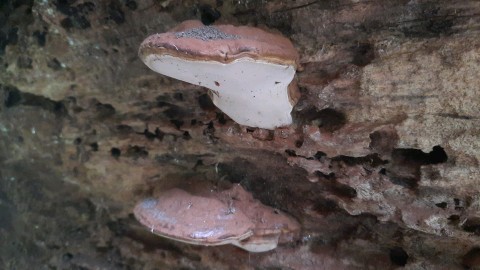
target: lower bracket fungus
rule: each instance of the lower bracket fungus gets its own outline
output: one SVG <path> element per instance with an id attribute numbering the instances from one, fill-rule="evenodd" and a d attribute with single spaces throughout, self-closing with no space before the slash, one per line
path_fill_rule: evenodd
<path id="1" fill-rule="evenodd" d="M 263 252 L 276 248 L 279 243 L 286 243 L 291 242 L 299 238 L 300 226 L 296 220 L 277 209 L 265 205 L 253 198 L 252 194 L 245 191 L 243 187 L 235 184 L 232 188 L 221 193 L 218 196 L 229 205 L 235 209 L 244 213 L 254 224 L 253 231 L 253 235 L 241 242 L 241 247 L 252 252 Z"/>
<path id="2" fill-rule="evenodd" d="M 290 40 L 281 35 L 272 33 L 254 27 L 225 25 L 205 26 L 199 21 L 186 21 L 169 32 L 152 35 L 143 41 L 139 50 L 139 56 L 146 65 L 154 71 L 179 80 L 208 88 L 214 104 L 236 122 L 243 125 L 268 129 L 289 125 L 292 121 L 291 112 L 293 107 L 300 97 L 294 77 L 299 64 L 299 57 Z"/>
<path id="3" fill-rule="evenodd" d="M 134 214 L 138 221 L 147 227 L 151 232 L 164 237 L 191 244 L 211 246 L 231 244 L 251 252 L 262 252 L 274 249 L 278 244 L 293 241 L 298 237 L 300 226 L 294 219 L 277 210 L 262 204 L 256 200 L 240 186 L 236 185 L 231 189 L 217 193 L 213 193 L 207 197 L 194 195 L 179 189 L 168 190 L 155 199 L 149 198 L 137 204 L 134 210 Z"/>
<path id="4" fill-rule="evenodd" d="M 136 206 L 134 210 L 134 215 L 141 223 L 149 228 L 151 232 L 171 239 L 187 243 L 211 246 L 227 244 L 236 244 L 245 239 L 253 234 L 252 230 L 253 224 L 242 212 L 231 213 L 226 205 L 216 199 L 196 196 L 179 189 L 173 189 L 166 192 L 156 199 L 150 198 L 143 201 Z"/>

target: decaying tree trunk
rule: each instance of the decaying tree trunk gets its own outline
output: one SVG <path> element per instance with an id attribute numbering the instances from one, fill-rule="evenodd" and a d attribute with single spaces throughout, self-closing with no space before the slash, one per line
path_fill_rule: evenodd
<path id="1" fill-rule="evenodd" d="M 74 0 L 10 1 L 0 3 L 0 269 L 28 269 L 34 266 L 63 269 L 386 269 L 402 266 L 409 269 L 459 269 L 480 267 L 480 23 L 480 1 L 329 1 L 187 1 L 131 0 L 93 1 Z M 301 56 L 302 70 L 296 73 L 302 98 L 293 109 L 294 125 L 272 131 L 244 127 L 233 122 L 212 104 L 205 89 L 162 76 L 151 71 L 136 57 L 139 43 L 150 34 L 164 32 L 186 19 L 202 19 L 204 23 L 249 25 L 278 31 L 291 39 Z M 302 226 L 301 238 L 268 252 L 251 254 L 235 247 L 203 247 L 180 243 L 153 235 L 134 219 L 132 213 L 135 202 L 171 188 L 224 190 L 237 182 L 265 205 L 280 209 L 295 218 Z"/>

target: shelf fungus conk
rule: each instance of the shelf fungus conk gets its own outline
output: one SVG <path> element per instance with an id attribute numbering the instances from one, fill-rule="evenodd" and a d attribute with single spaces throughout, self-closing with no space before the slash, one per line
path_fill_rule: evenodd
<path id="1" fill-rule="evenodd" d="M 231 244 L 251 252 L 262 252 L 274 249 L 280 243 L 290 242 L 298 238 L 300 227 L 297 221 L 276 209 L 264 205 L 255 199 L 238 184 L 232 188 L 223 192 L 213 193 L 208 196 L 198 196 L 179 189 L 168 190 L 155 199 L 151 198 L 138 203 L 134 210 L 134 214 L 138 221 L 147 227 L 151 232 L 164 237 L 191 244 L 211 246 Z"/>
<path id="2" fill-rule="evenodd" d="M 235 121 L 242 125 L 270 129 L 288 125 L 292 123 L 291 110 L 298 100 L 299 94 L 294 77 L 299 64 L 299 56 L 291 41 L 282 35 L 268 32 L 258 28 L 243 26 L 221 25 L 205 26 L 199 21 L 186 21 L 169 32 L 153 35 L 145 39 L 140 46 L 139 55 L 143 62 L 154 71 L 179 80 L 208 88 L 214 104 Z"/>

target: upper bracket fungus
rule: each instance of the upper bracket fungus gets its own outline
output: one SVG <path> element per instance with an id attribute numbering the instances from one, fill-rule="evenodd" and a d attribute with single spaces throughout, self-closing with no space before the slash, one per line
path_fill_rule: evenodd
<path id="1" fill-rule="evenodd" d="M 168 190 L 155 199 L 151 198 L 138 203 L 134 210 L 134 214 L 138 221 L 150 229 L 152 233 L 175 240 L 187 243 L 208 246 L 231 244 L 251 252 L 262 252 L 274 249 L 278 244 L 291 241 L 298 237 L 300 226 L 294 219 L 277 210 L 262 204 L 256 200 L 240 186 L 236 185 L 231 189 L 217 193 L 213 193 L 209 196 L 198 196 L 179 189 Z"/>
<path id="2" fill-rule="evenodd" d="M 296 70 L 299 66 L 299 56 L 291 41 L 284 36 L 253 27 L 225 25 L 205 26 L 199 21 L 186 21 L 169 32 L 153 35 L 144 40 L 140 46 L 139 55 L 142 60 L 148 67 L 157 72 L 189 83 L 209 88 L 213 103 L 237 123 L 248 126 L 270 129 L 291 124 L 292 120 L 291 113 L 293 107 L 298 100 L 299 94 L 294 77 Z"/>

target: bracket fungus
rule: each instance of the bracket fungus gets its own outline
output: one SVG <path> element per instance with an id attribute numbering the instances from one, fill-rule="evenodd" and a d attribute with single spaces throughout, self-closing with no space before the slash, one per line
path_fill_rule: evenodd
<path id="1" fill-rule="evenodd" d="M 294 219 L 277 210 L 262 204 L 256 200 L 240 186 L 236 185 L 232 188 L 223 192 L 213 193 L 208 196 L 197 196 L 176 188 L 165 192 L 155 199 L 151 198 L 142 201 L 135 206 L 134 214 L 138 221 L 151 230 L 151 232 L 164 237 L 191 244 L 211 246 L 231 244 L 251 252 L 262 252 L 274 249 L 278 244 L 292 241 L 298 237 L 300 226 Z"/>
<path id="2" fill-rule="evenodd" d="M 269 129 L 288 125 L 292 123 L 291 110 L 299 98 L 299 92 L 294 78 L 296 70 L 299 66 L 299 55 L 290 40 L 282 35 L 269 32 L 254 27 L 225 25 L 205 26 L 199 21 L 186 21 L 169 32 L 151 35 L 140 44 L 139 55 L 143 62 L 154 71 L 179 80 L 209 88 L 213 103 L 237 123 L 248 126 Z"/>
<path id="3" fill-rule="evenodd" d="M 252 252 L 261 252 L 271 250 L 277 247 L 278 243 L 286 243 L 294 241 L 299 237 L 300 229 L 300 225 L 296 220 L 277 209 L 265 205 L 253 198 L 252 194 L 244 190 L 242 186 L 238 185 L 234 185 L 231 189 L 225 191 L 219 195 L 222 201 L 226 201 L 228 205 L 244 213 L 254 224 L 253 230 L 253 235 L 241 242 L 241 247 Z"/>

